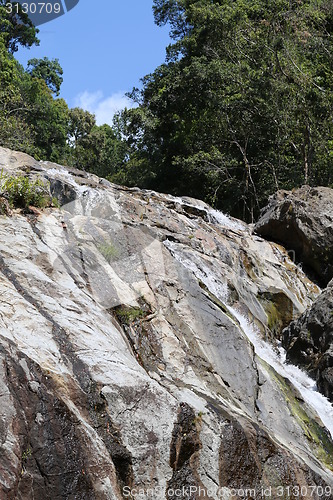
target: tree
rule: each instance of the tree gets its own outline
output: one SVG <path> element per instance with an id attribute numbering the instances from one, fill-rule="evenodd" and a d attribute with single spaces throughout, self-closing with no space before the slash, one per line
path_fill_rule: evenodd
<path id="1" fill-rule="evenodd" d="M 0 43 L 0 145 L 23 151 L 45 160 L 61 161 L 66 159 L 68 147 L 67 143 L 68 125 L 69 121 L 67 103 L 62 99 L 53 99 L 51 91 L 43 80 L 32 77 L 29 73 L 25 72 L 23 68 L 6 49 L 4 45 Z"/>
<path id="2" fill-rule="evenodd" d="M 128 149 L 125 143 L 115 129 L 106 124 L 99 126 L 96 125 L 94 115 L 79 108 L 74 108 L 69 111 L 69 140 L 70 146 L 69 163 L 77 168 L 83 169 L 103 177 L 111 177 L 117 174 L 125 162 Z"/>
<path id="3" fill-rule="evenodd" d="M 35 58 L 28 61 L 27 71 L 32 77 L 42 79 L 55 95 L 58 96 L 60 92 L 60 88 L 63 81 L 62 74 L 63 76 L 63 70 L 59 63 L 58 59 L 49 60 L 46 56 L 42 59 L 37 59 Z"/>
<path id="4" fill-rule="evenodd" d="M 32 146 L 34 139 L 34 133 L 25 120 L 26 115 L 29 110 L 29 106 L 24 100 L 20 86 L 24 77 L 24 70 L 8 52 L 0 37 L 0 144 L 5 147 L 24 150 L 30 153 L 33 153 Z"/>
<path id="5" fill-rule="evenodd" d="M 85 169 L 102 177 L 107 177 L 111 179 L 117 174 L 126 160 L 127 150 L 126 144 L 124 143 L 111 126 L 105 124 L 101 126 L 95 126 L 89 135 L 82 141 L 82 145 L 88 154 Z"/>
<path id="6" fill-rule="evenodd" d="M 25 121 L 33 131 L 34 135 L 33 147 L 35 156 L 40 159 L 59 162 L 66 158 L 67 152 L 68 117 L 69 111 L 66 102 L 62 99 L 54 99 L 51 91 L 44 81 L 40 79 L 32 78 L 31 75 L 25 72 L 21 82 L 21 94 L 26 106 L 27 110 L 24 115 Z"/>
<path id="7" fill-rule="evenodd" d="M 11 2 L 7 0 L 0 0 L 0 33 L 6 48 L 9 52 L 14 53 L 18 50 L 19 45 L 30 48 L 33 45 L 39 45 L 39 41 L 37 35 L 39 31 L 33 24 L 27 14 L 23 12 L 21 4 L 17 2 Z"/>
<path id="8" fill-rule="evenodd" d="M 69 114 L 68 139 L 71 145 L 75 148 L 78 146 L 79 141 L 86 137 L 90 133 L 96 122 L 95 116 L 89 112 L 77 107 L 70 109 Z"/>
<path id="9" fill-rule="evenodd" d="M 158 25 L 169 24 L 173 42 L 167 49 L 167 61 L 144 79 L 141 91 L 135 91 L 133 95 L 140 103 L 140 109 L 126 112 L 124 135 L 131 146 L 130 164 L 136 162 L 138 168 L 151 171 L 142 179 L 149 179 L 149 187 L 200 197 L 233 214 L 252 220 L 271 193 L 279 187 L 289 188 L 304 183 L 329 183 L 332 178 L 332 169 L 329 163 L 333 120 L 333 55 L 332 29 L 333 25 L 333 3 L 326 0 L 311 1 L 279 0 L 272 2 L 257 0 L 252 2 L 220 0 L 154 0 L 155 21 Z"/>

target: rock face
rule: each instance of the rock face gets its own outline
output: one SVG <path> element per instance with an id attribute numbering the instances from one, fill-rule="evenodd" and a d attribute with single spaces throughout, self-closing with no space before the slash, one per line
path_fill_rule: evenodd
<path id="1" fill-rule="evenodd" d="M 323 287 L 333 278 L 333 191 L 325 187 L 310 188 L 309 186 L 304 186 L 291 192 L 285 191 L 279 191 L 270 198 L 268 206 L 263 211 L 260 218 L 255 227 L 256 233 L 266 238 L 282 243 L 287 249 L 295 251 L 298 259 L 314 272 L 315 276 Z"/>
<path id="2" fill-rule="evenodd" d="M 319 390 L 329 398 L 333 403 L 333 289 L 330 285 L 318 298 L 310 309 L 305 312 L 299 319 L 291 323 L 283 332 L 283 342 L 287 352 L 287 356 L 288 360 L 306 369 L 316 379 Z"/>
<path id="3" fill-rule="evenodd" d="M 278 349 L 270 344 L 292 320 L 298 318 L 321 292 L 289 258 L 284 248 L 253 235 L 247 225 L 215 211 L 200 201 L 115 186 L 96 177 L 53 164 L 35 161 L 29 156 L 0 148 L 0 168 L 11 174 L 22 173 L 49 179 L 51 191 L 65 206 L 26 213 L 18 210 L 0 217 L 0 499 L 131 499 L 266 498 L 270 488 L 272 498 L 298 498 L 290 489 L 303 487 L 303 499 L 329 497 L 333 489 L 332 407 L 327 400 L 312 390 L 310 379 L 284 363 Z"/>

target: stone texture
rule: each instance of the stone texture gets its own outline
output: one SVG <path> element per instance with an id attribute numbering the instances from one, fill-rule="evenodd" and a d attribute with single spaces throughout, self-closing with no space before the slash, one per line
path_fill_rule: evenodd
<path id="1" fill-rule="evenodd" d="M 267 206 L 263 211 L 255 227 L 256 233 L 264 237 L 281 243 L 288 249 L 296 252 L 297 259 L 309 269 L 322 286 L 326 286 L 333 276 L 333 193 L 331 189 L 324 187 L 315 187 L 303 186 L 290 192 L 286 191 L 279 191 L 271 197 Z"/>
<path id="2" fill-rule="evenodd" d="M 333 486 L 333 442 L 314 406 L 286 374 L 277 353 L 276 338 L 289 320 L 298 318 L 321 292 L 289 258 L 284 248 L 255 236 L 247 225 L 217 212 L 202 202 L 112 185 L 86 173 L 74 171 L 0 148 L 0 168 L 11 173 L 20 172 L 49 179 L 64 207 L 26 214 L 14 209 L 13 216 L 0 216 L 0 499 L 104 499 L 141 498 L 159 500 L 176 497 L 175 489 L 184 488 L 183 498 L 236 498 L 232 488 L 254 487 L 258 499 L 261 487 L 296 486 Z M 262 338 L 276 343 L 274 347 L 264 344 Z"/>
<path id="3" fill-rule="evenodd" d="M 304 313 L 299 319 L 291 323 L 283 332 L 283 342 L 287 352 L 287 356 L 288 360 L 306 369 L 316 380 L 319 390 L 328 398 L 333 402 L 333 289 L 330 285 L 317 299 L 313 304 L 311 308 Z"/>

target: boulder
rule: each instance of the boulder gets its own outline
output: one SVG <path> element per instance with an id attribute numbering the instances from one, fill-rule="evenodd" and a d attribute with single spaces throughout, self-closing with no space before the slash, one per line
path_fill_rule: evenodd
<path id="1" fill-rule="evenodd" d="M 283 344 L 287 351 L 287 359 L 301 367 L 306 369 L 316 380 L 318 388 L 323 394 L 333 402 L 333 289 L 330 285 L 317 299 L 310 308 L 297 320 L 292 322 L 283 332 Z"/>
<path id="2" fill-rule="evenodd" d="M 325 187 L 316 187 L 302 186 L 301 188 L 290 191 L 279 191 L 269 199 L 268 207 L 264 208 L 255 227 L 256 233 L 270 240 L 282 243 L 290 251 L 294 251 L 298 261 L 302 262 L 312 275 L 324 287 L 333 278 L 333 190 Z"/>
<path id="3" fill-rule="evenodd" d="M 315 406 L 314 393 L 306 388 L 313 382 L 307 376 L 305 386 L 299 385 L 291 368 L 267 340 L 274 341 L 286 324 L 300 316 L 321 292 L 290 259 L 282 247 L 252 234 L 251 227 L 216 211 L 201 201 L 105 184 L 93 175 L 45 162 L 37 162 L 28 156 L 0 148 L 0 164 L 7 173 L 49 179 L 52 192 L 63 205 L 60 209 L 51 206 L 39 211 L 13 210 L 12 216 L 0 214 L 0 499 L 49 499 L 120 500 L 126 498 L 151 500 L 213 498 L 280 498 L 287 486 L 310 497 L 312 492 L 333 491 L 333 429 L 330 404 Z"/>

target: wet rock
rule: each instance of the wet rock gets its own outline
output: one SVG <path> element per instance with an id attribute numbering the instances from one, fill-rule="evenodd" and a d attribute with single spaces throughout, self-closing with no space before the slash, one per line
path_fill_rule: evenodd
<path id="1" fill-rule="evenodd" d="M 295 252 L 298 260 L 308 267 L 314 277 L 318 279 L 322 286 L 326 286 L 333 276 L 333 191 L 329 188 L 303 186 L 290 192 L 286 191 L 280 191 L 271 197 L 267 206 L 263 211 L 255 227 L 256 233 L 264 237 L 281 243 L 289 250 Z"/>
<path id="2" fill-rule="evenodd" d="M 199 463 L 199 452 L 202 445 L 200 440 L 201 414 L 197 415 L 193 409 L 186 403 L 181 403 L 178 413 L 178 417 L 173 430 L 170 451 L 170 464 L 173 470 L 173 475 L 168 484 L 168 492 L 167 499 L 177 499 L 177 491 L 183 491 L 190 488 L 188 498 L 191 500 L 199 497 L 197 493 L 200 488 L 205 491 L 197 470 Z"/>
<path id="3" fill-rule="evenodd" d="M 307 370 L 313 377 L 316 381 L 319 389 L 323 394 L 333 402 L 333 287 L 328 287 L 315 301 L 310 309 L 305 312 L 299 319 L 291 323 L 283 332 L 283 343 L 287 351 L 287 356 L 288 360 Z"/>
<path id="4" fill-rule="evenodd" d="M 225 422 L 223 426 L 220 453 L 220 478 L 221 490 L 225 492 L 239 492 L 239 497 L 258 499 L 267 497 L 278 498 L 284 495 L 287 498 L 291 496 L 286 487 L 298 481 L 310 484 L 313 480 L 309 475 L 308 470 L 300 465 L 294 463 L 289 453 L 279 449 L 264 430 L 256 426 L 235 422 Z M 321 479 L 317 476 L 316 481 L 321 485 Z M 310 497 L 311 491 L 309 486 L 308 491 Z"/>
<path id="5" fill-rule="evenodd" d="M 38 216 L 16 211 L 12 217 L 0 215 L 0 499 L 105 499 L 142 498 L 153 500 L 179 497 L 178 490 L 184 488 L 186 498 L 218 498 L 219 487 L 223 498 L 232 498 L 233 488 L 272 486 L 333 486 L 333 445 L 329 432 L 333 430 L 327 417 L 332 408 L 316 409 L 278 357 L 276 348 L 264 343 L 264 338 L 275 343 L 287 321 L 297 319 L 321 292 L 289 258 L 284 248 L 252 234 L 251 227 L 216 211 L 198 200 L 177 198 L 149 191 L 120 187 L 100 181 L 96 176 L 47 162 L 38 162 L 25 155 L 0 148 L 0 165 L 6 165 L 8 172 L 48 178 L 64 205 L 61 210 L 46 208 Z"/>
<path id="6" fill-rule="evenodd" d="M 60 206 L 71 203 L 76 199 L 77 195 L 75 189 L 67 183 L 60 179 L 54 178 L 50 176 L 46 175 L 46 177 L 50 183 L 50 190 L 52 197 L 56 198 Z"/>

